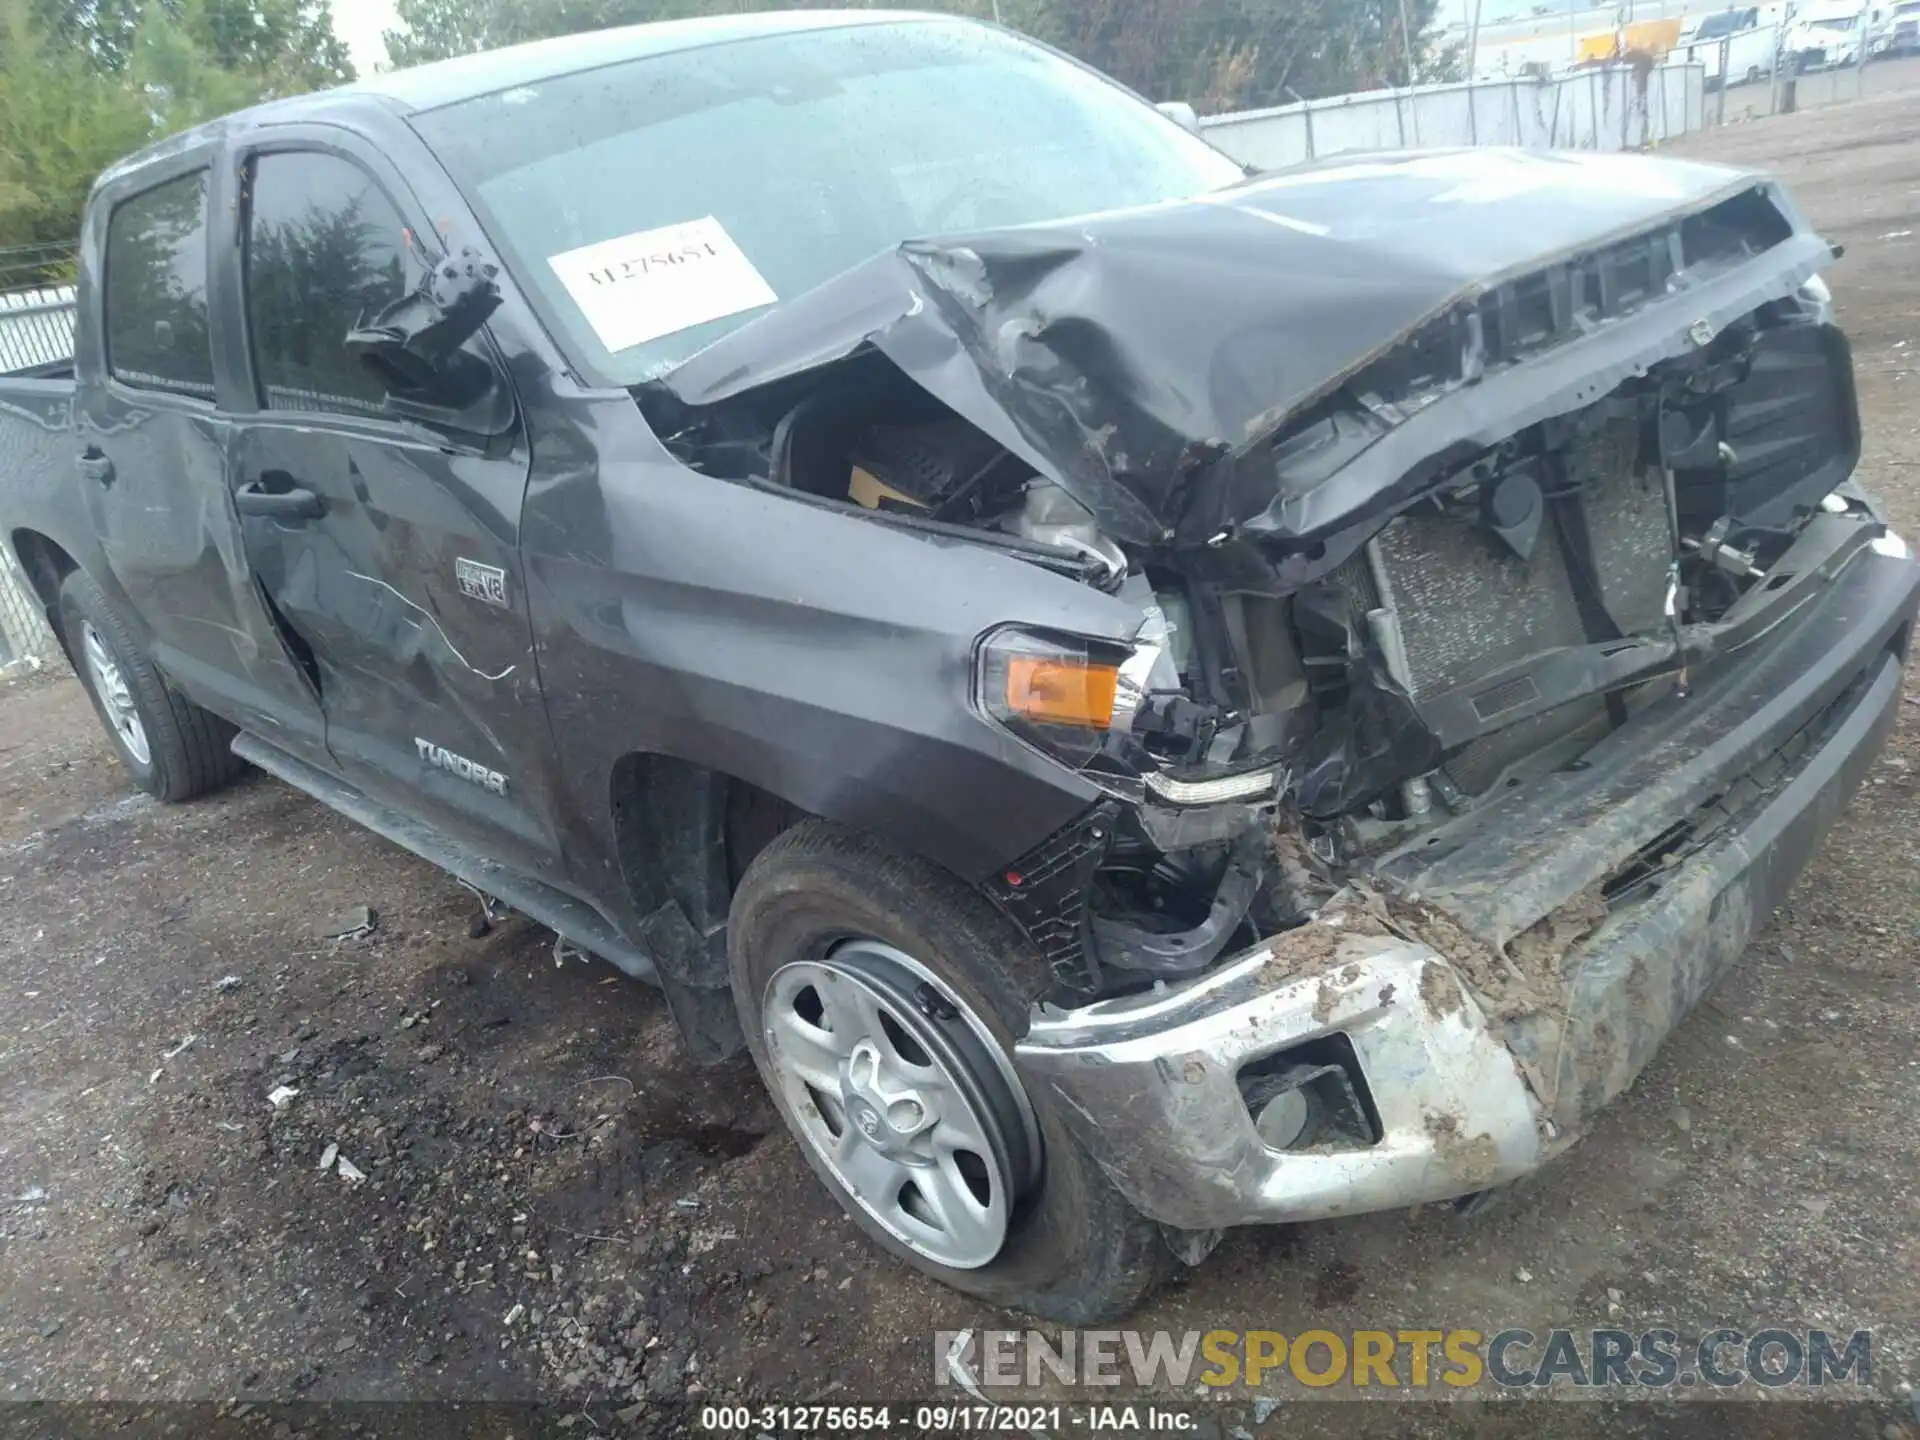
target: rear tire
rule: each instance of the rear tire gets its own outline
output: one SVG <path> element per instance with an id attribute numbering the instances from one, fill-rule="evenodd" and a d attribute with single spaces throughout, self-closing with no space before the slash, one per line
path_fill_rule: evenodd
<path id="1" fill-rule="evenodd" d="M 849 1216 L 888 1252 L 949 1287 L 1071 1326 L 1117 1319 L 1139 1304 L 1172 1269 L 1173 1258 L 1157 1226 L 1134 1210 L 1065 1127 L 1050 1096 L 1024 1091 L 1009 1062 L 1016 1040 L 1027 1028 L 1031 1004 L 1052 987 L 1047 964 L 983 897 L 927 862 L 892 851 L 869 835 L 809 820 L 778 836 L 748 866 L 732 902 L 729 943 L 732 985 L 746 1040 L 768 1089 L 809 1163 Z M 910 1179 L 903 1190 L 885 1175 L 928 1176 L 939 1187 L 939 1166 L 908 1158 L 865 1189 L 890 1201 L 855 1199 L 842 1172 L 874 1173 L 846 1161 L 854 1151 L 878 1151 L 872 1137 L 897 1145 L 897 1133 L 856 1093 L 796 1073 L 809 1065 L 806 1036 L 794 1037 L 794 1008 L 818 1006 L 808 989 L 853 993 L 883 1023 L 867 1026 L 884 1052 L 928 1061 L 918 1072 L 896 1058 L 886 1082 L 873 1070 L 874 1088 L 888 1114 L 942 1115 L 942 1094 L 974 1096 L 952 1133 L 992 1135 L 990 1156 L 977 1193 L 992 1196 L 1005 1236 L 965 1256 L 939 1242 L 909 1244 L 914 1226 L 901 1218 L 922 1182 Z M 852 1029 L 832 1026 L 830 1008 L 817 1035 L 852 1045 Z M 950 1133 L 943 1117 L 926 1128 L 925 1137 Z M 914 1072 L 931 1079 L 929 1090 L 912 1090 Z M 1001 1206 L 1001 1177 L 1012 1179 Z M 838 1070 L 843 1084 L 858 1064 Z M 943 1252 L 965 1263 L 939 1263 Z"/>
<path id="2" fill-rule="evenodd" d="M 60 589 L 60 615 L 72 660 L 117 755 L 142 790 L 165 802 L 184 801 L 228 783 L 245 767 L 230 750 L 235 728 L 176 692 L 135 642 L 132 627 L 99 587 L 81 570 L 68 574 Z"/>

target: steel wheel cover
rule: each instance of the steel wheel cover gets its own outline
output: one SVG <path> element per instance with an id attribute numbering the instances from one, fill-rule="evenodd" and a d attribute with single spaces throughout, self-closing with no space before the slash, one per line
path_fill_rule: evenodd
<path id="1" fill-rule="evenodd" d="M 776 970 L 763 993 L 762 1025 L 769 1061 L 803 1144 L 874 1222 L 912 1251 L 949 1269 L 977 1269 L 1000 1253 L 1018 1195 L 1039 1176 L 1040 1141 L 1030 1105 L 1005 1050 L 978 1016 L 933 972 L 902 952 L 870 939 L 850 939 Z"/>

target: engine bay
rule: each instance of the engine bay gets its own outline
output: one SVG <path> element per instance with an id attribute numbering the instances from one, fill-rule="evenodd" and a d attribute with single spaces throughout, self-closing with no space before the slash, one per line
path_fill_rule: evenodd
<path id="1" fill-rule="evenodd" d="M 1449 455 L 1357 537 L 1216 535 L 1203 544 L 1120 542 L 1065 487 L 941 402 L 872 348 L 699 410 L 653 404 L 656 430 L 691 468 L 882 522 L 992 544 L 1138 605 L 1156 656 L 1128 725 L 1057 748 L 1047 730 L 1026 737 L 1096 779 L 1113 797 L 1050 857 L 1010 868 L 996 896 L 1035 936 L 1054 935 L 1065 986 L 1094 993 L 1197 972 L 1230 946 L 1301 924 L 1355 857 L 1381 853 L 1567 763 L 1647 705 L 1686 687 L 1689 668 L 1757 633 L 1749 616 L 1735 635 L 1722 622 L 1794 578 L 1776 566 L 1853 467 L 1859 451 L 1848 354 L 1818 285 L 1760 308 L 1569 412 L 1552 415 L 1474 452 Z M 1403 363 L 1391 399 L 1369 390 L 1366 371 L 1274 435 L 1264 452 L 1278 482 L 1351 442 L 1349 416 L 1417 408 Z"/>

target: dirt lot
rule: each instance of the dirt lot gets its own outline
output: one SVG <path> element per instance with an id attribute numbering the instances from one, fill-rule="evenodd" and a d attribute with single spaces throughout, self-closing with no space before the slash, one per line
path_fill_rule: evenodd
<path id="1" fill-rule="evenodd" d="M 549 936 L 516 920 L 474 937 L 474 900 L 439 873 L 261 776 L 204 803 L 164 809 L 131 792 L 70 677 L 0 687 L 0 1399 L 204 1400 L 542 1398 L 587 1412 L 576 1436 L 635 1427 L 678 1433 L 685 1396 L 865 1401 L 929 1393 L 931 1331 L 1010 1322 L 909 1275 L 864 1245 L 811 1179 L 743 1063 L 710 1075 L 688 1067 L 654 995 L 598 966 L 555 962 Z M 1687 1337 L 1718 1324 L 1874 1327 L 1882 1392 L 1920 1371 L 1920 1006 L 1914 966 L 1920 951 L 1920 699 L 1910 690 L 1901 733 L 1777 922 L 1586 1142 L 1491 1214 L 1466 1223 L 1433 1209 L 1237 1235 L 1135 1321 L 1146 1329 L 1667 1324 Z M 1832 283 L 1856 347 L 1871 477 L 1908 534 L 1920 533 L 1920 88 L 1807 114 L 1731 127 L 1682 147 L 1689 153 L 1773 166 L 1847 254 Z M 1651 1409 L 1497 1405 L 1473 1417 L 1318 1404 L 1269 1421 L 1336 1433 L 1639 1433 Z M 1825 1434 L 1920 1437 L 1899 1412 L 1833 1414 Z M 1702 1419 L 1698 1433 L 1759 1433 L 1796 1407 L 1741 1405 L 1735 1420 Z M 326 939 L 358 905 L 379 913 L 371 935 Z M 368 1178 L 356 1185 L 318 1167 L 332 1145 Z M 300 1092 L 280 1111 L 266 1097 L 281 1084 Z"/>

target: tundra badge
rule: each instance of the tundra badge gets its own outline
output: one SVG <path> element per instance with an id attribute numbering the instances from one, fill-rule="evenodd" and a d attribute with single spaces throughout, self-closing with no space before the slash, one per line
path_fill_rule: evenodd
<path id="1" fill-rule="evenodd" d="M 505 572 L 502 568 L 487 565 L 462 557 L 455 557 L 456 578 L 460 591 L 466 596 L 500 608 L 509 608 Z"/>
<path id="2" fill-rule="evenodd" d="M 428 765 L 445 770 L 502 797 L 507 794 L 507 778 L 500 772 L 487 768 L 424 739 L 416 737 L 414 741 L 419 758 Z"/>

